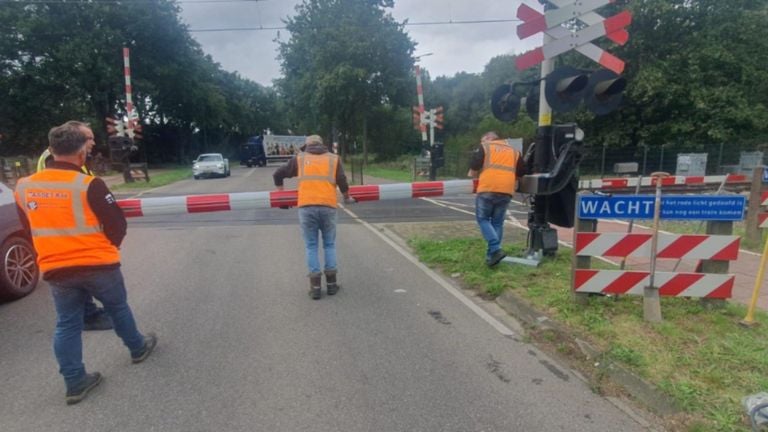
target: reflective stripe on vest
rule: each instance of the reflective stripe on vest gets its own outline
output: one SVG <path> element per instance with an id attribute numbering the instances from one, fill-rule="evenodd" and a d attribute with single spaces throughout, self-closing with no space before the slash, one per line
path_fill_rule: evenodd
<path id="1" fill-rule="evenodd" d="M 16 194 L 17 203 L 24 211 L 28 220 L 40 270 L 44 273 L 61 268 L 97 266 L 116 264 L 120 262 L 120 253 L 104 233 L 100 222 L 87 201 L 88 187 L 95 178 L 76 171 L 50 168 L 22 179 L 17 183 Z"/>
<path id="2" fill-rule="evenodd" d="M 297 155 L 298 175 L 298 201 L 297 205 L 300 207 L 313 205 L 317 205 L 333 207 L 337 207 L 336 184 L 336 174 L 338 162 L 338 156 L 330 153 L 324 153 L 319 155 L 308 153 L 302 153 Z"/>
<path id="3" fill-rule="evenodd" d="M 87 192 L 89 182 L 85 183 L 87 176 L 81 173 L 77 173 L 72 183 L 40 181 L 30 181 L 20 182 L 17 186 L 17 191 L 24 207 L 25 211 L 28 207 L 26 190 L 30 188 L 39 189 L 50 189 L 67 190 L 71 192 L 72 206 L 72 211 L 76 226 L 69 228 L 59 228 L 51 229 L 31 228 L 32 235 L 37 237 L 54 236 L 74 236 L 78 235 L 98 233 L 103 231 L 100 225 L 94 226 L 87 226 L 86 221 L 82 192 Z"/>
<path id="4" fill-rule="evenodd" d="M 516 184 L 516 168 L 519 157 L 519 152 L 505 142 L 500 140 L 482 143 L 484 154 L 483 168 L 480 174 L 477 190 L 478 193 L 487 192 L 503 193 L 511 195 L 514 193 Z"/>
<path id="5" fill-rule="evenodd" d="M 516 166 L 509 167 L 509 166 L 497 164 L 493 164 L 491 160 L 492 147 L 497 146 L 510 147 L 506 144 L 500 144 L 492 142 L 486 142 L 482 144 L 484 151 L 484 158 L 483 169 L 487 169 L 489 168 L 502 170 L 511 172 L 516 174 Z"/>

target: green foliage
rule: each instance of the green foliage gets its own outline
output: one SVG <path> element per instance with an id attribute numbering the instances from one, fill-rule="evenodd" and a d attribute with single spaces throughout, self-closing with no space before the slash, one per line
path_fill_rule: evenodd
<path id="1" fill-rule="evenodd" d="M 232 73 L 222 71 L 189 35 L 179 16 L 179 5 L 170 1 L 136 2 L 47 2 L 36 3 L 8 1 L 0 9 L 0 116 L 0 131 L 4 136 L 3 154 L 36 155 L 47 146 L 46 135 L 51 126 L 73 119 L 91 122 L 100 144 L 106 141 L 104 117 L 125 114 L 122 47 L 131 48 L 133 100 L 144 123 L 144 140 L 150 159 L 155 162 L 188 158 L 210 146 L 221 146 L 231 154 L 242 140 L 268 126 L 275 127 L 276 99 L 272 91 Z M 96 151 L 107 152 L 102 144 Z"/>
<path id="2" fill-rule="evenodd" d="M 642 320 L 642 300 L 641 296 L 591 297 L 587 305 L 575 304 L 570 287 L 570 254 L 563 250 L 552 260 L 546 260 L 540 267 L 506 266 L 490 269 L 483 264 L 484 242 L 480 239 L 459 238 L 437 241 L 421 238 L 411 242 L 421 260 L 429 265 L 441 268 L 445 274 L 460 273 L 465 284 L 494 296 L 505 290 L 512 290 L 545 314 L 569 327 L 572 331 L 601 349 L 612 360 L 622 363 L 658 386 L 677 401 L 678 405 L 700 421 L 694 430 L 711 431 L 742 431 L 740 397 L 763 390 L 768 386 L 768 343 L 763 332 L 740 327 L 737 322 L 744 317 L 746 307 L 732 302 L 722 309 L 706 309 L 697 299 L 675 298 L 662 298 L 663 323 L 649 324 Z M 768 314 L 759 310 L 755 319 L 763 326 L 768 325 Z M 523 244 L 505 245 L 510 254 L 522 253 Z"/>
<path id="3" fill-rule="evenodd" d="M 177 182 L 178 181 L 191 178 L 192 174 L 192 169 L 188 166 L 164 169 L 159 173 L 155 173 L 150 169 L 150 181 L 148 182 L 142 180 L 138 180 L 132 183 L 123 183 L 110 188 L 114 191 L 120 191 L 142 189 L 149 189 L 158 187 Z"/>
<path id="4" fill-rule="evenodd" d="M 396 108 L 408 105 L 408 95 L 411 88 L 414 44 L 397 21 L 385 9 L 393 6 L 393 1 L 357 0 L 305 0 L 296 6 L 296 14 L 285 21 L 291 38 L 286 42 L 280 42 L 280 58 L 284 76 L 277 84 L 288 108 L 293 129 L 305 132 L 329 134 L 334 127 L 339 133 L 341 152 L 347 154 L 352 143 L 359 137 L 361 142 L 367 143 L 367 121 L 374 113 L 388 115 L 393 122 L 405 125 L 411 124 Z M 375 152 L 389 153 L 386 142 L 376 135 Z M 384 130 L 379 123 L 376 130 Z"/>

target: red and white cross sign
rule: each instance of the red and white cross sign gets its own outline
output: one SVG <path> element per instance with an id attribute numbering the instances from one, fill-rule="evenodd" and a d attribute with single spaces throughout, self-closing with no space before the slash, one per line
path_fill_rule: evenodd
<path id="1" fill-rule="evenodd" d="M 516 15 L 525 22 L 517 27 L 518 36 L 522 39 L 543 31 L 555 40 L 541 47 L 525 53 L 516 60 L 516 65 L 519 70 L 523 70 L 568 51 L 574 49 L 606 68 L 620 74 L 624 68 L 624 61 L 590 42 L 604 35 L 618 44 L 624 44 L 628 39 L 628 34 L 624 28 L 631 23 L 631 14 L 625 11 L 606 19 L 591 10 L 610 3 L 610 0 L 584 0 L 576 2 L 572 0 L 551 0 L 559 8 L 550 10 L 543 14 L 522 3 Z M 571 31 L 561 25 L 572 19 L 578 19 L 588 26 L 578 31 Z"/>

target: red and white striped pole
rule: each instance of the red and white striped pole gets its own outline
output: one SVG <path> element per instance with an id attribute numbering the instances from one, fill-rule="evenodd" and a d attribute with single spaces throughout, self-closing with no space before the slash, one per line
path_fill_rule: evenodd
<path id="1" fill-rule="evenodd" d="M 124 71 L 125 82 L 126 102 L 127 119 L 126 126 L 126 133 L 130 138 L 134 138 L 134 130 L 136 126 L 138 116 L 134 112 L 134 108 L 132 100 L 132 89 L 130 67 L 130 53 L 129 48 L 125 47 L 123 49 Z"/>
<path id="2" fill-rule="evenodd" d="M 264 209 L 297 206 L 298 195 L 296 190 L 278 191 L 246 192 L 233 193 L 130 199 L 118 200 L 118 204 L 122 209 L 126 217 L 138 217 L 243 210 Z M 477 185 L 477 180 L 447 180 L 441 181 L 373 185 L 354 185 L 349 188 L 350 196 L 360 202 L 371 201 L 449 196 L 475 193 Z"/>
<path id="3" fill-rule="evenodd" d="M 422 142 L 425 143 L 427 142 L 427 135 L 426 126 L 424 122 L 424 114 L 425 110 L 424 103 L 423 90 L 421 76 L 421 71 L 420 67 L 416 64 L 415 68 L 417 87 L 418 104 L 418 108 L 420 115 L 420 121 L 419 125 L 422 136 Z"/>
<path id="4" fill-rule="evenodd" d="M 127 48 L 123 48 L 124 72 L 125 81 L 126 103 L 126 108 L 129 120 L 133 111 L 132 95 L 132 91 L 130 69 L 130 57 L 129 48 L 125 47 Z"/>

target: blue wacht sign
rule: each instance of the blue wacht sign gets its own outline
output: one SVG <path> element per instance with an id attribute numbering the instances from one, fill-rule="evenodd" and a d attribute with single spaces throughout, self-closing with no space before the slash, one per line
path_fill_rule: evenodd
<path id="1" fill-rule="evenodd" d="M 668 220 L 707 220 L 738 221 L 744 219 L 746 198 L 742 196 L 714 196 L 692 195 L 668 195 L 662 197 L 660 218 Z M 653 219 L 655 197 L 651 195 L 619 195 L 615 196 L 580 196 L 578 204 L 578 216 L 582 219 Z"/>

